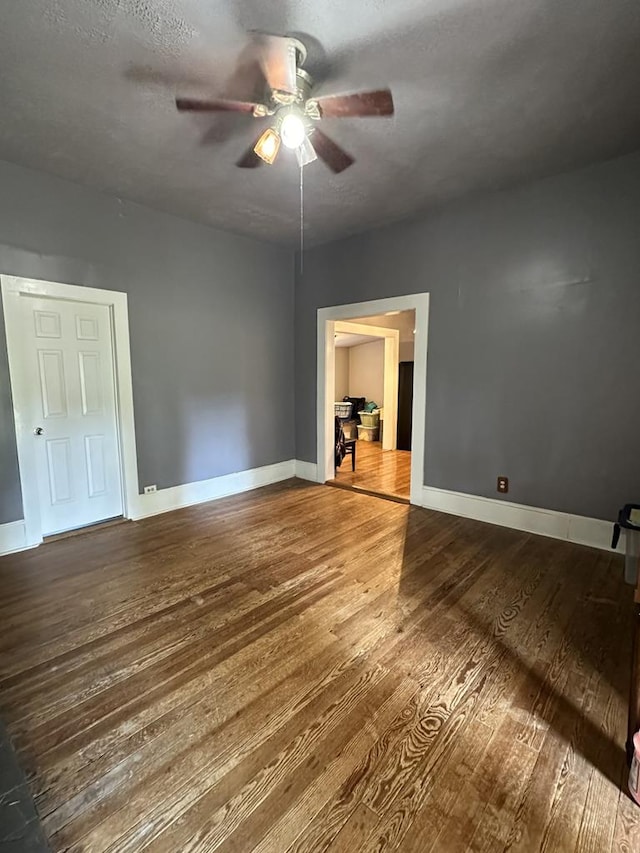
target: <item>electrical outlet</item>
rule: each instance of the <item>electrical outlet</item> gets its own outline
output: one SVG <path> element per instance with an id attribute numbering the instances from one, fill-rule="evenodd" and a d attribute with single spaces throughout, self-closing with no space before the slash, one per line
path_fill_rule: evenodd
<path id="1" fill-rule="evenodd" d="M 145 486 L 144 489 L 144 495 L 149 494 L 156 493 L 157 491 L 157 487 L 154 483 L 154 485 Z"/>
<path id="2" fill-rule="evenodd" d="M 500 493 L 508 493 L 509 489 L 509 482 L 508 477 L 504 476 L 497 476 L 497 491 Z"/>

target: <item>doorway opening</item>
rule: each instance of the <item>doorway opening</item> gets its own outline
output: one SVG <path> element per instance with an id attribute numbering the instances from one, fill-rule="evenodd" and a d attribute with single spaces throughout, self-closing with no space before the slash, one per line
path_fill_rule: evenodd
<path id="1" fill-rule="evenodd" d="M 421 504 L 424 472 L 424 440 L 426 385 L 426 351 L 428 316 L 428 293 L 364 303 L 320 309 L 318 317 L 318 481 L 342 488 L 365 492 L 400 501 Z"/>
<path id="2" fill-rule="evenodd" d="M 331 485 L 365 491 L 409 503 L 410 491 L 411 422 L 412 415 L 415 309 L 378 315 L 352 318 L 336 324 L 335 339 L 335 409 L 337 436 L 337 453 L 335 477 L 328 481 Z"/>

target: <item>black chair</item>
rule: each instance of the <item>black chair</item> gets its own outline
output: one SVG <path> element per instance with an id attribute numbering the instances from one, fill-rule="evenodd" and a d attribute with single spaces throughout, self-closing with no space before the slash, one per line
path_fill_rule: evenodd
<path id="1" fill-rule="evenodd" d="M 351 455 L 352 467 L 352 471 L 355 472 L 356 466 L 356 439 L 345 439 L 342 423 L 340 418 L 335 416 L 335 471 L 341 465 L 342 461 L 347 455 Z"/>

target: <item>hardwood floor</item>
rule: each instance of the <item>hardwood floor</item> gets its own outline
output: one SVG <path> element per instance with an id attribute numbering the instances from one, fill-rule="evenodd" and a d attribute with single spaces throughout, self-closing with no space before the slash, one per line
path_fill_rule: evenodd
<path id="1" fill-rule="evenodd" d="M 329 482 L 333 485 L 346 486 L 403 499 L 408 501 L 410 496 L 410 475 L 411 455 L 410 451 L 383 451 L 380 442 L 358 441 L 356 451 L 356 471 L 352 473 L 350 456 L 346 458 L 336 473 L 335 479 Z"/>
<path id="2" fill-rule="evenodd" d="M 54 851 L 260 851 L 264 853 L 383 851 L 640 851 L 640 810 L 626 796 L 625 725 L 631 649 L 632 591 L 622 583 L 621 557 L 328 487 L 292 481 L 252 493 L 56 542 L 0 560 L 2 604 L 0 703 Z"/>

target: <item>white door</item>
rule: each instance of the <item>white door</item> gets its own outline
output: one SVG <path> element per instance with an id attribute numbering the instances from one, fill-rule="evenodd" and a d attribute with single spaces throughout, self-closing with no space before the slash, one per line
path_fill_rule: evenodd
<path id="1" fill-rule="evenodd" d="M 121 515 L 123 511 L 110 310 L 107 306 L 23 295 L 19 297 L 22 340 L 21 400 L 25 409 L 20 414 L 32 428 L 34 456 L 43 535 L 69 530 Z"/>

